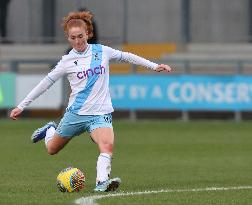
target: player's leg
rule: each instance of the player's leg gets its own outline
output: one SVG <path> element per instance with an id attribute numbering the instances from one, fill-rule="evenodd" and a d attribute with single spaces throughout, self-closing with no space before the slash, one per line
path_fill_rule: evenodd
<path id="1" fill-rule="evenodd" d="M 113 152 L 114 139 L 114 135 L 113 128 L 109 127 L 102 127 L 100 128 L 94 129 L 90 134 L 95 143 L 97 144 L 99 149 L 100 153 L 105 153 L 111 156 L 112 156 Z"/>
<path id="2" fill-rule="evenodd" d="M 71 138 L 65 138 L 61 136 L 56 133 L 50 138 L 46 136 L 45 138 L 45 142 L 48 154 L 53 155 L 57 153 L 69 142 Z"/>
<path id="3" fill-rule="evenodd" d="M 111 170 L 111 165 L 113 152 L 114 140 L 114 134 L 112 124 L 112 116 L 110 114 L 106 115 L 98 116 L 94 123 L 90 126 L 90 133 L 91 137 L 93 140 L 98 146 L 100 153 L 97 160 L 97 171 L 96 186 L 95 191 L 112 191 L 116 190 L 121 182 L 120 178 L 109 179 Z"/>
<path id="4" fill-rule="evenodd" d="M 114 191 L 118 188 L 121 182 L 121 179 L 117 177 L 118 178 L 109 179 L 111 170 L 111 166 L 113 150 L 114 140 L 114 135 L 113 130 L 114 129 L 105 127 L 106 128 L 98 128 L 94 130 L 91 134 L 92 139 L 97 143 L 100 153 L 100 154 L 97 161 L 97 171 L 96 188 L 93 190 L 103 192 Z"/>
<path id="5" fill-rule="evenodd" d="M 50 122 L 40 128 L 36 129 L 32 135 L 31 139 L 33 143 L 36 143 L 45 138 L 45 143 L 47 150 L 50 155 L 56 154 L 58 152 L 69 142 L 70 138 L 65 138 L 56 133 L 56 130 L 57 126 L 55 122 Z"/>
<path id="6" fill-rule="evenodd" d="M 110 176 L 112 159 L 113 150 L 114 136 L 112 128 L 108 128 L 106 127 L 104 128 L 98 128 L 94 130 L 91 132 L 91 136 L 94 141 L 98 146 L 100 154 L 98 157 L 97 162 L 97 173 L 96 184 L 100 182 L 102 182 L 108 180 Z"/>
<path id="7" fill-rule="evenodd" d="M 47 150 L 50 155 L 56 154 L 58 152 L 69 142 L 72 137 L 78 135 L 84 131 L 85 125 L 83 128 L 81 121 L 82 121 L 82 117 L 72 113 L 66 112 L 60 122 L 58 126 L 57 126 L 55 122 L 50 122 L 45 125 L 42 127 L 35 130 L 32 136 L 32 142 L 35 143 L 43 139 L 45 139 L 45 143 Z"/>
<path id="8" fill-rule="evenodd" d="M 31 141 L 34 143 L 36 143 L 45 138 L 46 136 L 46 134 L 49 129 L 53 129 L 55 132 L 55 130 L 57 126 L 58 125 L 54 122 L 52 121 L 50 122 L 49 122 L 42 127 L 39 128 L 34 131 L 31 137 Z"/>

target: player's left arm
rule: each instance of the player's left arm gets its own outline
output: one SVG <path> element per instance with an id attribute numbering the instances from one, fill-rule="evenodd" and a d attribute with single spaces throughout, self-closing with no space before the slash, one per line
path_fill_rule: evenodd
<path id="1" fill-rule="evenodd" d="M 151 69 L 157 72 L 171 72 L 172 70 L 173 69 L 169 66 L 164 64 L 159 64 L 159 65 L 151 61 L 137 55 L 127 52 L 122 52 L 121 57 L 121 61 L 122 61 L 138 65 L 143 66 L 147 68 Z"/>
<path id="2" fill-rule="evenodd" d="M 110 59 L 112 59 L 123 62 L 139 65 L 153 70 L 157 72 L 171 72 L 172 68 L 170 66 L 163 64 L 161 64 L 159 65 L 144 58 L 129 52 L 123 52 L 115 49 L 109 48 L 111 47 L 103 46 L 104 50 L 106 51 L 109 56 Z"/>
<path id="3" fill-rule="evenodd" d="M 157 66 L 154 70 L 157 72 L 171 72 L 172 70 L 172 69 L 169 65 L 161 64 Z"/>

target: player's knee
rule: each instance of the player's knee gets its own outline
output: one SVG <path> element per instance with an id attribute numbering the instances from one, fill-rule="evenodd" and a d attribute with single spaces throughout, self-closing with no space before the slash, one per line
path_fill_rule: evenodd
<path id="1" fill-rule="evenodd" d="M 113 153 L 113 143 L 109 142 L 105 142 L 101 144 L 100 147 L 102 152 L 109 153 Z"/>
<path id="2" fill-rule="evenodd" d="M 57 154 L 59 150 L 52 147 L 47 147 L 47 151 L 49 155 L 53 155 Z"/>
<path id="3" fill-rule="evenodd" d="M 113 151 L 113 144 L 108 144 L 106 148 L 109 153 L 112 153 Z"/>

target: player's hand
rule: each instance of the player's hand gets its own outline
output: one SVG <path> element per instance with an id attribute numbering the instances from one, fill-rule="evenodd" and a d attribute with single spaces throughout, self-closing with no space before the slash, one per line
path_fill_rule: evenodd
<path id="1" fill-rule="evenodd" d="M 157 66 L 155 70 L 157 72 L 171 72 L 172 70 L 173 69 L 169 66 L 164 64 L 161 64 Z"/>
<path id="2" fill-rule="evenodd" d="M 22 110 L 16 107 L 16 108 L 13 109 L 10 114 L 10 118 L 14 119 L 12 120 L 17 120 L 17 118 L 22 112 Z"/>

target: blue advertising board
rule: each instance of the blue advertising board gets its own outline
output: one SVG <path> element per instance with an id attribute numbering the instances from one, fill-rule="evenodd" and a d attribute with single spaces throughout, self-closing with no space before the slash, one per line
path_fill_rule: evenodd
<path id="1" fill-rule="evenodd" d="M 144 109 L 155 110 L 165 109 L 174 110 L 220 110 L 241 111 L 252 110 L 252 77 L 239 75 L 226 76 L 212 75 L 112 75 L 110 78 L 110 91 L 114 108 L 117 109 L 139 109 L 146 110 Z"/>

